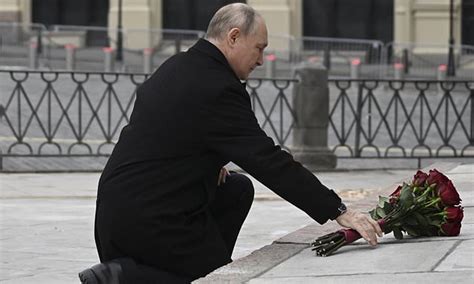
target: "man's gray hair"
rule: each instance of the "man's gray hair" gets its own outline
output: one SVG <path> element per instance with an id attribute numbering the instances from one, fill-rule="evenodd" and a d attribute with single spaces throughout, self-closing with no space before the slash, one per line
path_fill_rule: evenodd
<path id="1" fill-rule="evenodd" d="M 234 3 L 222 7 L 215 13 L 209 24 L 206 35 L 206 39 L 222 39 L 227 32 L 234 28 L 239 28 L 243 35 L 248 35 L 256 31 L 256 21 L 257 17 L 261 17 L 259 13 L 254 10 L 253 8 L 246 4 L 240 3 Z"/>

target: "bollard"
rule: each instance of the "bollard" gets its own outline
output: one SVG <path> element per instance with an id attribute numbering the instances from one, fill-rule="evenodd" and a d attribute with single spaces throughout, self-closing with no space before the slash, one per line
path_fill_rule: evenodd
<path id="1" fill-rule="evenodd" d="M 293 90 L 293 106 L 296 118 L 293 130 L 293 145 L 291 149 L 295 159 L 303 164 L 311 170 L 335 168 L 337 163 L 337 159 L 334 153 L 328 149 L 329 103 L 328 72 L 322 65 L 308 64 L 296 68 L 295 73 L 299 81 L 295 83 Z"/>
<path id="2" fill-rule="evenodd" d="M 351 79 L 358 79 L 359 77 L 360 72 L 361 60 L 358 58 L 351 60 L 351 62 L 350 75 Z"/>
<path id="3" fill-rule="evenodd" d="M 320 57 L 316 56 L 311 56 L 307 58 L 307 62 L 311 64 L 319 64 L 321 60 L 320 61 Z"/>
<path id="4" fill-rule="evenodd" d="M 266 61 L 265 68 L 266 66 L 265 73 L 267 78 L 274 78 L 274 77 L 276 74 L 276 56 L 273 54 L 268 54 L 270 55 L 265 56 Z"/>
<path id="5" fill-rule="evenodd" d="M 404 76 L 404 65 L 401 63 L 395 63 L 394 66 L 394 78 L 397 80 L 402 80 Z"/>
<path id="6" fill-rule="evenodd" d="M 70 70 L 71 71 L 75 69 L 75 56 L 76 46 L 72 44 L 67 44 L 63 47 L 65 47 L 66 53 L 66 70 Z"/>
<path id="7" fill-rule="evenodd" d="M 105 47 L 102 49 L 104 53 L 104 72 L 113 72 L 114 70 L 115 61 L 114 50 L 112 47 Z"/>
<path id="8" fill-rule="evenodd" d="M 437 78 L 439 81 L 443 81 L 446 80 L 447 76 L 447 65 L 443 64 L 442 64 L 438 66 Z"/>
<path id="9" fill-rule="evenodd" d="M 32 42 L 30 43 L 29 54 L 29 65 L 30 69 L 37 69 L 38 67 L 38 44 L 34 42 Z"/>
<path id="10" fill-rule="evenodd" d="M 143 72 L 147 74 L 151 73 L 153 68 L 153 48 L 145 48 L 143 51 L 143 65 L 144 69 Z"/>
<path id="11" fill-rule="evenodd" d="M 447 77 L 447 65 L 444 64 L 440 64 L 437 70 L 437 80 L 440 81 L 446 81 Z M 443 92 L 442 86 L 442 82 L 438 82 L 438 92 Z"/>

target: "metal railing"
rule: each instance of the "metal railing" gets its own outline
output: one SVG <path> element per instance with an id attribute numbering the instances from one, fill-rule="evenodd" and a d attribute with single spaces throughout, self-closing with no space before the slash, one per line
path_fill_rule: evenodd
<path id="1" fill-rule="evenodd" d="M 46 50 L 49 47 L 44 47 L 42 43 L 46 38 L 47 30 L 46 26 L 39 24 L 9 23 L 4 23 L 0 22 L 0 65 L 5 66 L 28 66 L 30 44 L 37 44 L 38 46 L 37 51 L 41 60 L 45 60 L 42 55 L 50 52 Z"/>
<path id="2" fill-rule="evenodd" d="M 11 23 L 0 22 L 0 37 L 2 45 L 22 45 L 23 43 L 28 42 L 33 38 L 41 38 L 43 32 L 47 31 L 46 25 L 38 24 Z"/>
<path id="3" fill-rule="evenodd" d="M 351 69 L 355 63 L 358 69 L 358 78 L 364 78 L 379 79 L 404 77 L 418 79 L 443 79 L 443 71 L 439 72 L 447 62 L 449 45 L 437 44 L 405 43 L 390 43 L 384 44 L 380 41 L 374 40 L 364 40 L 312 37 L 303 37 L 299 38 L 287 36 L 269 36 L 269 40 L 277 43 L 277 48 L 269 47 L 266 53 L 271 60 L 266 60 L 265 65 L 256 69 L 258 76 L 268 76 L 268 74 L 276 74 L 276 76 L 292 76 L 293 70 L 303 63 L 319 64 L 326 67 L 330 76 L 351 77 Z M 474 79 L 474 46 L 460 45 L 453 45 L 455 59 L 456 79 Z M 401 73 L 397 75 L 397 68 L 401 68 Z"/>
<path id="4" fill-rule="evenodd" d="M 150 50 L 151 54 L 150 61 L 153 66 L 159 66 L 172 55 L 187 49 L 191 46 L 200 38 L 205 35 L 201 31 L 181 30 L 151 29 L 122 29 L 123 35 L 123 61 L 115 63 L 116 70 L 134 73 L 139 72 L 143 72 L 144 61 L 143 56 L 144 50 Z M 64 48 L 65 40 L 57 40 L 55 34 L 60 33 L 66 34 L 71 33 L 78 33 L 77 38 L 81 38 L 82 42 L 75 47 L 75 57 L 76 65 L 75 70 L 80 71 L 103 70 L 104 62 L 104 57 L 103 46 L 111 46 L 113 50 L 116 44 L 117 29 L 112 29 L 100 27 L 65 26 L 55 25 L 50 27 L 49 37 L 49 41 L 55 50 L 54 55 L 48 56 L 48 67 L 54 70 L 64 68 L 64 60 L 65 56 Z M 91 46 L 87 43 L 91 41 L 95 38 L 101 38 L 104 44 L 97 46 Z"/>
<path id="5" fill-rule="evenodd" d="M 290 151 L 289 145 L 292 140 L 291 133 L 297 119 L 297 115 L 293 109 L 292 91 L 293 85 L 298 80 L 294 79 L 262 79 L 254 78 L 247 81 L 247 88 L 251 98 L 252 107 L 261 127 L 268 135 L 274 139 L 277 144 Z"/>
<path id="6" fill-rule="evenodd" d="M 474 157 L 474 81 L 398 80 L 349 80 L 339 79 L 330 81 L 332 85 L 331 91 L 330 126 L 329 143 L 339 157 L 414 158 L 469 157 Z"/>
<path id="7" fill-rule="evenodd" d="M 447 62 L 448 45 L 411 43 L 391 43 L 385 44 L 376 40 L 345 39 L 316 37 L 294 37 L 287 35 L 269 35 L 271 46 L 267 49 L 265 65 L 256 69 L 254 75 L 262 77 L 291 77 L 295 68 L 304 62 L 317 63 L 326 66 L 331 76 L 350 77 L 352 64 L 357 61 L 359 78 L 368 78 L 379 79 L 400 77 L 395 66 L 402 66 L 403 76 L 420 79 L 430 79 L 439 78 L 438 68 Z M 117 29 L 104 27 L 54 25 L 47 28 L 43 25 L 37 24 L 26 25 L 21 23 L 0 23 L 0 66 L 32 66 L 31 54 L 36 55 L 38 62 L 37 66 L 41 69 L 56 70 L 67 69 L 67 52 L 64 47 L 67 44 L 75 45 L 74 60 L 74 71 L 102 71 L 111 69 L 103 67 L 107 56 L 102 49 L 105 46 L 116 46 Z M 152 70 L 160 65 L 173 54 L 185 50 L 205 35 L 204 31 L 190 30 L 142 29 L 122 29 L 124 42 L 123 61 L 115 65 L 114 70 L 124 72 L 149 72 L 143 66 L 148 64 Z M 469 79 L 474 78 L 474 46 L 454 45 L 455 55 L 456 79 Z M 38 48 L 31 51 L 31 44 Z M 150 54 L 145 57 L 145 51 Z"/>
<path id="8" fill-rule="evenodd" d="M 386 62 L 387 66 L 392 66 L 397 63 L 403 65 L 403 71 L 406 76 L 412 76 L 420 78 L 436 78 L 438 75 L 438 70 L 439 66 L 447 64 L 447 56 L 449 45 L 435 44 L 409 43 L 392 43 L 387 44 L 384 49 L 383 62 Z M 455 58 L 456 77 L 470 79 L 474 78 L 474 46 L 458 45 L 453 46 Z M 391 76 L 393 68 L 386 68 L 386 75 Z"/>
<path id="9" fill-rule="evenodd" d="M 28 60 L 31 55 L 31 43 L 36 46 L 35 52 L 39 69 L 58 70 L 66 70 L 66 53 L 65 46 L 74 46 L 74 71 L 104 71 L 104 55 L 103 47 L 116 47 L 117 29 L 104 27 L 59 25 L 52 25 L 47 28 L 42 25 L 25 25 L 18 23 L 0 23 L 0 29 L 2 33 L 0 37 L 0 65 L 9 66 L 29 66 Z M 199 38 L 203 37 L 205 33 L 201 31 L 185 30 L 150 29 L 122 29 L 123 35 L 123 61 L 116 65 L 117 70 L 129 72 L 143 72 L 143 50 L 151 50 L 151 60 L 154 66 L 158 66 L 172 55 L 187 49 L 195 43 Z"/>
<path id="10" fill-rule="evenodd" d="M 364 67 L 361 73 L 369 77 L 378 77 L 381 71 L 379 68 L 382 58 L 384 45 L 382 41 L 372 40 L 338 39 L 333 38 L 311 37 L 303 37 L 295 39 L 295 50 L 301 50 L 295 62 L 309 61 L 312 62 L 320 62 L 329 70 L 331 75 L 344 76 L 349 76 L 351 63 L 354 59 L 360 61 Z"/>
<path id="11" fill-rule="evenodd" d="M 365 80 L 332 78 L 328 80 L 330 95 L 329 108 L 328 145 L 338 158 L 351 159 L 355 158 L 406 159 L 416 159 L 445 158 L 459 158 L 474 157 L 474 80 L 419 80 L 371 79 Z M 261 125 L 269 136 L 290 152 L 293 142 L 292 132 L 299 115 L 293 110 L 292 88 L 295 81 L 282 79 L 270 81 L 260 79 L 249 81 L 247 86 L 251 95 L 254 110 Z"/>
<path id="12" fill-rule="evenodd" d="M 0 122 L 2 156 L 45 157 L 93 156 L 107 156 L 111 152 L 104 149 L 108 146 L 112 146 L 117 138 L 120 130 L 128 121 L 135 97 L 136 88 L 147 78 L 148 74 L 50 71 L 0 71 L 0 76 L 3 81 L 8 80 L 10 84 L 3 85 L 1 91 Z"/>
<path id="13" fill-rule="evenodd" d="M 5 84 L 0 85 L 0 156 L 9 157 L 97 157 L 109 155 L 122 127 L 128 122 L 134 101 L 136 89 L 150 75 L 141 73 L 119 73 L 52 71 L 24 71 L 0 70 L 0 78 Z M 253 101 L 257 116 L 262 123 L 262 127 L 270 133 L 279 144 L 285 145 L 293 124 L 288 124 L 283 108 L 288 109 L 290 106 L 292 82 L 296 80 L 250 79 L 247 85 Z M 272 108 L 266 108 L 271 102 Z"/>
<path id="14" fill-rule="evenodd" d="M 328 140 L 330 148 L 341 158 L 413 158 L 474 157 L 474 81 L 398 80 L 371 80 L 329 79 L 330 98 Z M 89 72 L 44 71 L 24 71 L 0 70 L 0 141 L 1 157 L 59 157 L 108 156 L 118 136 L 120 129 L 127 123 L 133 104 L 137 87 L 147 78 L 148 74 Z M 290 151 L 293 142 L 292 131 L 298 117 L 293 108 L 292 92 L 295 79 L 262 79 L 254 78 L 246 82 L 256 116 L 263 129 L 280 145 Z"/>

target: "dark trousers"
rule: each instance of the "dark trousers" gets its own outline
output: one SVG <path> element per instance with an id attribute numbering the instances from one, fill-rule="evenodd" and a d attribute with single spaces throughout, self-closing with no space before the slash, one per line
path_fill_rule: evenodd
<path id="1" fill-rule="evenodd" d="M 244 175 L 231 172 L 227 177 L 225 183 L 220 185 L 217 189 L 214 201 L 210 204 L 210 211 L 218 228 L 222 238 L 227 248 L 230 258 L 236 242 L 239 232 L 252 204 L 254 195 L 254 189 L 250 180 Z M 157 268 L 136 263 L 130 259 L 121 258 L 116 260 L 121 264 L 125 278 L 132 283 L 188 283 L 195 279 L 160 270 Z M 97 246 L 100 255 L 106 255 L 111 253 L 105 249 L 111 249 L 102 247 L 98 241 Z M 206 255 L 196 257 L 206 258 Z M 96 236 L 97 240 L 101 236 Z"/>
<path id="2" fill-rule="evenodd" d="M 211 205 L 211 212 L 214 217 L 217 224 L 228 249 L 231 256 L 239 233 L 243 223 L 249 211 L 253 201 L 254 195 L 254 189 L 250 179 L 244 175 L 231 172 L 229 176 L 226 177 L 226 182 L 217 188 L 215 201 Z"/>

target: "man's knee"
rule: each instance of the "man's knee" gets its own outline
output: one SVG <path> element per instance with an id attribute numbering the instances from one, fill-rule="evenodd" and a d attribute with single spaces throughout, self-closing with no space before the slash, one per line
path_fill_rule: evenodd
<path id="1" fill-rule="evenodd" d="M 232 182 L 235 187 L 238 188 L 239 192 L 239 200 L 243 203 L 247 204 L 251 204 L 253 202 L 255 190 L 252 181 L 246 176 L 242 174 L 236 173 L 231 173 L 229 177 L 228 177 L 230 182 Z"/>

